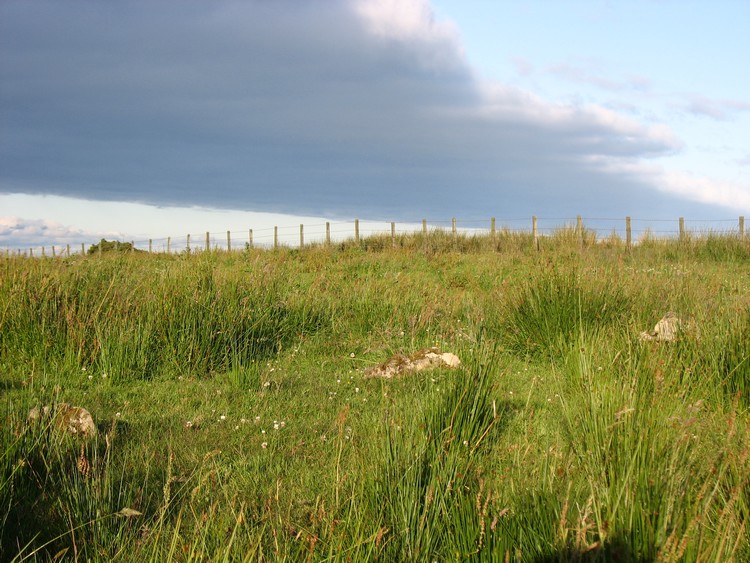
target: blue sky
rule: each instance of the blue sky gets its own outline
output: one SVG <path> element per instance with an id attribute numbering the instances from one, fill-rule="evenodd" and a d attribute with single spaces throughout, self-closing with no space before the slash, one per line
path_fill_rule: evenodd
<path id="1" fill-rule="evenodd" d="M 660 122 L 671 128 L 685 146 L 663 164 L 669 169 L 747 185 L 750 168 L 750 73 L 744 72 L 750 49 L 746 28 L 750 17 L 750 3 L 739 0 L 720 0 L 716 2 L 655 0 L 624 2 L 569 1 L 555 2 L 494 2 L 490 0 L 459 1 L 437 0 L 433 4 L 439 16 L 450 17 L 461 30 L 462 41 L 473 66 L 486 78 L 512 83 L 542 96 L 547 100 L 575 104 L 592 102 L 644 121 Z"/>
<path id="2" fill-rule="evenodd" d="M 663 0 L 520 2 L 477 0 L 186 1 L 107 3 L 77 0 L 68 2 L 4 0 L 0 12 L 0 246 L 12 247 L 112 238 L 139 239 L 208 231 L 212 232 L 355 218 L 401 222 L 463 218 L 512 222 L 533 215 L 552 218 L 601 217 L 732 219 L 750 212 L 750 79 L 745 69 L 750 47 L 744 28 L 750 19 L 750 3 L 735 1 L 696 2 Z"/>

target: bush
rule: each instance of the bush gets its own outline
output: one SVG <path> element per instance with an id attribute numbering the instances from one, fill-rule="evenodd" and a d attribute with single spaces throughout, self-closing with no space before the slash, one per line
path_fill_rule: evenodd
<path id="1" fill-rule="evenodd" d="M 99 243 L 94 244 L 89 248 L 87 254 L 92 255 L 99 253 L 122 252 L 132 252 L 135 250 L 132 243 L 128 242 L 112 241 L 107 241 L 106 239 L 102 239 Z"/>

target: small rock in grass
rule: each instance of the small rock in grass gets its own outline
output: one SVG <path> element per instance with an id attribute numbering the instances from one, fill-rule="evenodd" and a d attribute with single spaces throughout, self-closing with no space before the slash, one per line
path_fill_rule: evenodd
<path id="1" fill-rule="evenodd" d="M 676 313 L 672 312 L 667 312 L 657 323 L 652 332 L 642 332 L 639 339 L 646 341 L 672 342 L 676 340 L 678 335 L 683 330 L 683 323 Z"/>
<path id="2" fill-rule="evenodd" d="M 374 367 L 366 369 L 364 373 L 365 377 L 373 378 L 376 377 L 389 379 L 399 375 L 421 371 L 427 369 L 442 367 L 456 368 L 461 365 L 460 359 L 453 353 L 442 353 L 436 348 L 427 349 L 421 350 L 409 356 L 402 354 L 396 354 L 386 361 Z"/>
<path id="3" fill-rule="evenodd" d="M 91 437 L 97 435 L 97 429 L 90 412 L 81 407 L 72 406 L 67 403 L 60 403 L 54 406 L 46 405 L 41 408 L 37 407 L 33 408 L 29 413 L 27 419 L 31 422 L 46 419 L 50 419 L 58 429 L 77 435 L 85 437 Z"/>

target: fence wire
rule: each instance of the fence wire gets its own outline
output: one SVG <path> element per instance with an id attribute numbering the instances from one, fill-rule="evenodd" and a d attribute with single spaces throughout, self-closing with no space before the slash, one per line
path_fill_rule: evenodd
<path id="1" fill-rule="evenodd" d="M 251 248 L 272 249 L 281 247 L 290 248 L 356 241 L 376 236 L 394 237 L 442 232 L 466 236 L 481 236 L 496 233 L 532 234 L 543 238 L 565 229 L 594 234 L 597 239 L 616 237 L 636 243 L 647 238 L 665 239 L 713 234 L 746 236 L 744 217 L 720 219 L 694 219 L 587 217 L 572 217 L 494 218 L 457 218 L 416 222 L 399 222 L 360 220 L 250 228 L 215 232 L 193 232 L 182 235 L 153 238 L 115 239 L 109 241 L 130 245 L 137 250 L 155 253 L 178 253 L 222 250 L 232 252 Z M 90 253 L 100 241 L 51 241 L 45 244 L 24 245 L 20 242 L 6 245 L 5 256 L 56 257 Z"/>

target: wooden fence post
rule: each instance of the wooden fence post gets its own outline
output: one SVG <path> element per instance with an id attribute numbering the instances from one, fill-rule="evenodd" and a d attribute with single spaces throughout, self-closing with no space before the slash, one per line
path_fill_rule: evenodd
<path id="1" fill-rule="evenodd" d="M 632 245 L 632 237 L 631 218 L 630 216 L 626 216 L 626 247 L 629 251 L 630 250 Z"/>
<path id="2" fill-rule="evenodd" d="M 355 234 L 355 243 L 359 245 L 360 239 L 359 222 L 358 218 L 354 220 Z"/>
<path id="3" fill-rule="evenodd" d="M 491 221 L 491 236 L 493 241 L 495 240 L 496 236 L 496 218 L 492 216 Z"/>
<path id="4" fill-rule="evenodd" d="M 301 250 L 304 246 L 304 229 L 303 224 L 300 224 L 299 237 L 299 242 L 300 240 L 299 246 Z"/>
<path id="5" fill-rule="evenodd" d="M 231 252 L 232 248 L 231 247 L 231 235 L 229 230 L 227 230 L 227 252 Z"/>
<path id="6" fill-rule="evenodd" d="M 188 254 L 190 253 L 190 234 L 187 235 L 186 249 Z"/>
<path id="7" fill-rule="evenodd" d="M 253 229 L 249 229 L 249 248 L 253 248 Z"/>
<path id="8" fill-rule="evenodd" d="M 422 221 L 422 231 L 423 235 L 427 236 L 427 221 L 428 220 L 424 219 Z"/>
<path id="9" fill-rule="evenodd" d="M 278 247 L 278 226 L 274 226 L 274 240 L 273 247 L 275 251 Z"/>
<path id="10" fill-rule="evenodd" d="M 583 247 L 584 240 L 584 236 L 582 216 L 578 214 L 576 221 L 576 233 L 578 237 L 579 247 Z"/>
<path id="11" fill-rule="evenodd" d="M 745 231 L 745 220 L 744 216 L 740 216 L 739 219 L 739 233 L 740 237 L 744 237 Z"/>
<path id="12" fill-rule="evenodd" d="M 32 257 L 33 257 L 33 248 L 30 248 L 29 251 L 29 256 Z"/>
<path id="13" fill-rule="evenodd" d="M 532 235 L 534 247 L 538 250 L 539 250 L 538 232 L 537 223 L 537 218 L 536 216 L 532 216 Z"/>
<path id="14" fill-rule="evenodd" d="M 457 238 L 457 230 L 456 219 L 454 216 L 452 219 L 452 233 L 454 241 L 455 242 Z"/>
<path id="15" fill-rule="evenodd" d="M 395 229 L 395 222 L 391 222 L 391 235 L 392 247 L 396 248 Z"/>
<path id="16" fill-rule="evenodd" d="M 151 253 L 152 253 L 152 239 L 149 239 L 149 243 L 148 252 Z"/>
<path id="17" fill-rule="evenodd" d="M 81 243 L 81 254 L 83 255 L 87 254 L 85 252 L 85 243 Z"/>
<path id="18" fill-rule="evenodd" d="M 167 253 L 170 254 L 171 254 L 171 237 L 167 237 Z"/>
<path id="19" fill-rule="evenodd" d="M 680 241 L 684 241 L 685 235 L 685 228 L 684 217 L 680 217 L 679 220 L 679 239 Z"/>
<path id="20" fill-rule="evenodd" d="M 55 258 L 56 256 L 56 252 L 55 245 L 52 245 L 52 257 Z"/>
<path id="21" fill-rule="evenodd" d="M 205 234 L 205 251 L 207 251 L 207 253 L 210 249 L 210 234 L 211 233 L 207 232 Z"/>
<path id="22" fill-rule="evenodd" d="M 66 256 L 69 257 L 70 257 L 70 243 L 66 244 Z"/>
<path id="23" fill-rule="evenodd" d="M 326 222 L 326 231 L 325 240 L 326 246 L 330 246 L 331 242 L 330 223 L 331 222 Z"/>

